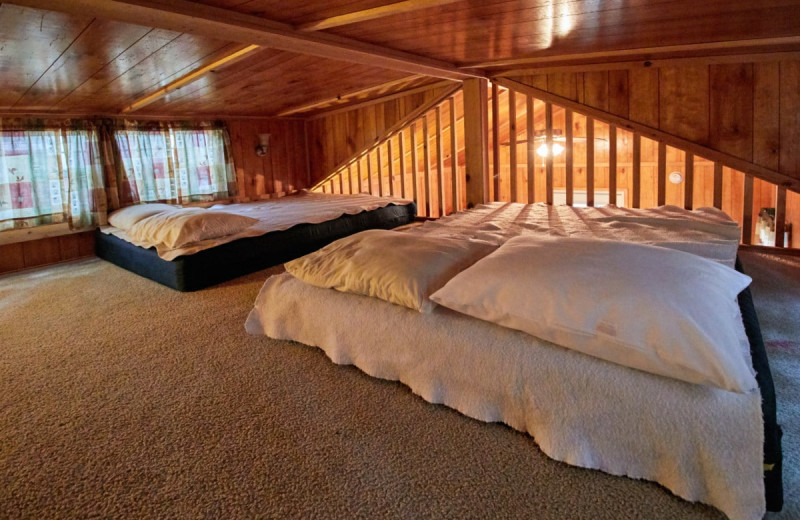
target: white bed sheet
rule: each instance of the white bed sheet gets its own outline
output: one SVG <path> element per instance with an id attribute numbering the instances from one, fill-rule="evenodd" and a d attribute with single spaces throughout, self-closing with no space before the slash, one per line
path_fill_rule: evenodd
<path id="1" fill-rule="evenodd" d="M 637 371 L 574 352 L 533 337 L 439 307 L 427 315 L 372 298 L 313 287 L 285 273 L 267 279 L 246 322 L 246 331 L 320 347 L 337 364 L 353 364 L 371 376 L 402 382 L 427 401 L 444 404 L 482 421 L 503 423 L 531 434 L 546 455 L 573 465 L 658 482 L 682 498 L 713 505 L 735 520 L 761 518 L 765 511 L 763 476 L 763 432 L 760 393 L 738 394 Z M 516 234 L 535 232 L 564 235 L 614 237 L 694 251 L 729 265 L 734 259 L 739 230 L 721 211 L 709 210 L 690 212 L 677 208 L 639 211 L 496 203 L 408 230 L 413 233 L 484 240 L 499 243 Z"/>

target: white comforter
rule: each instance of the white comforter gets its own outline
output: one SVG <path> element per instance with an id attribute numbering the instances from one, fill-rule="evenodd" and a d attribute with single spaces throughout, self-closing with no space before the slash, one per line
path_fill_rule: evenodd
<path id="1" fill-rule="evenodd" d="M 516 429 L 530 433 L 548 456 L 574 465 L 658 482 L 682 498 L 714 505 L 734 520 L 761 518 L 765 511 L 762 463 L 763 431 L 759 393 L 738 394 L 641 372 L 587 356 L 527 335 L 438 307 L 429 315 L 371 298 L 310 286 L 285 273 L 267 280 L 246 323 L 247 332 L 319 346 L 337 364 L 353 364 L 372 376 L 401 381 L 429 402 L 445 404 L 479 420 L 503 422 Z M 612 237 L 691 250 L 730 265 L 734 259 L 740 229 L 721 212 L 714 210 L 689 212 L 676 208 L 632 210 L 495 203 L 412 229 L 410 233 L 478 239 L 499 243 L 516 234 L 535 232 L 564 235 Z"/>
<path id="2" fill-rule="evenodd" d="M 231 204 L 219 204 L 209 207 L 208 211 L 219 211 L 236 214 L 258 219 L 258 223 L 238 233 L 222 237 L 205 240 L 172 250 L 162 244 L 136 241 L 131 238 L 122 230 L 109 226 L 101 227 L 102 231 L 145 248 L 156 247 L 159 257 L 165 260 L 172 260 L 180 256 L 191 254 L 242 238 L 264 235 L 269 232 L 284 230 L 296 225 L 306 223 L 315 224 L 335 219 L 343 215 L 351 215 L 373 210 L 392 204 L 402 205 L 411 204 L 409 200 L 385 197 L 378 197 L 366 194 L 348 195 L 322 194 L 310 192 L 301 192 L 297 194 L 266 201 Z"/>

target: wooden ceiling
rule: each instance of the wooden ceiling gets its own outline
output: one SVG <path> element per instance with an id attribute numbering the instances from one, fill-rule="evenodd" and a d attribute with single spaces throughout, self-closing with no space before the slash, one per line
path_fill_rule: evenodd
<path id="1" fill-rule="evenodd" d="M 693 57 L 800 50 L 800 0 L 735 0 L 700 2 L 693 0 L 339 0 L 310 0 L 294 3 L 278 0 L 18 0 L 0 4 L 0 111 L 6 114 L 108 114 L 180 116 L 284 116 L 303 117 L 378 97 L 443 81 L 488 76 L 502 70 L 671 57 Z"/>

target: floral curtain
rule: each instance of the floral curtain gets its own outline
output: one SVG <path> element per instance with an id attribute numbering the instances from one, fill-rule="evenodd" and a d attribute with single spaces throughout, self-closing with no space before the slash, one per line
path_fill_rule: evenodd
<path id="1" fill-rule="evenodd" d="M 217 123 L 177 123 L 125 121 L 116 125 L 113 131 L 117 152 L 115 156 L 117 162 L 115 183 L 120 206 L 153 201 L 177 203 L 218 200 L 236 194 L 235 176 L 228 134 L 224 126 Z"/>
<path id="2" fill-rule="evenodd" d="M 41 225 L 68 222 L 73 230 L 105 223 L 105 196 L 102 183 L 102 165 L 98 151 L 97 131 L 82 123 L 73 129 L 71 121 L 47 122 L 40 120 L 1 120 L 0 125 L 0 230 L 31 227 Z"/>

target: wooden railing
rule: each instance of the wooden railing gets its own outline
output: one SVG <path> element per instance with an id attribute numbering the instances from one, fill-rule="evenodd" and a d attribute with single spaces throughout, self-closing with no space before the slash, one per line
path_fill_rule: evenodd
<path id="1" fill-rule="evenodd" d="M 497 80 L 488 91 L 489 144 L 489 201 L 561 203 L 592 206 L 610 204 L 635 208 L 649 208 L 669 204 L 691 209 L 707 206 L 720 208 L 742 225 L 742 243 L 789 247 L 798 243 L 792 236 L 792 224 L 800 219 L 800 195 L 755 176 L 736 168 L 744 164 L 699 146 L 573 103 L 556 103 L 549 96 L 512 81 Z M 433 101 L 391 129 L 374 144 L 340 166 L 314 188 L 328 193 L 367 193 L 414 199 L 422 217 L 436 218 L 466 207 L 464 155 L 463 98 L 460 89 Z"/>
<path id="2" fill-rule="evenodd" d="M 368 193 L 379 196 L 388 196 L 412 199 L 418 204 L 418 215 L 431 218 L 443 216 L 463 208 L 463 158 L 460 166 L 458 158 L 459 149 L 463 152 L 463 97 L 460 90 L 451 90 L 445 95 L 421 107 L 390 130 L 372 145 L 340 166 L 313 189 L 328 193 Z"/>

